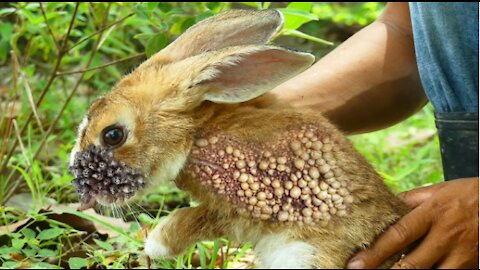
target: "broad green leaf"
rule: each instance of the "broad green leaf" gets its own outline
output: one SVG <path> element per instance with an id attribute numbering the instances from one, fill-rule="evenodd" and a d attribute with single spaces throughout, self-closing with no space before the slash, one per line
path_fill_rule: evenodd
<path id="1" fill-rule="evenodd" d="M 154 220 L 151 217 L 144 213 L 142 213 L 137 216 L 137 217 L 139 221 L 143 224 L 152 224 Z"/>
<path id="2" fill-rule="evenodd" d="M 13 261 L 5 261 L 7 262 L 3 262 L 1 268 L 6 269 L 17 269 L 21 264 L 21 262 Z"/>
<path id="3" fill-rule="evenodd" d="M 8 40 L 11 38 L 13 31 L 13 25 L 10 23 L 4 23 L 0 24 L 0 40 L 10 41 Z"/>
<path id="4" fill-rule="evenodd" d="M 50 229 L 49 229 L 41 231 L 37 237 L 38 240 L 45 240 L 57 238 L 59 236 L 64 233 L 65 230 L 60 228 L 52 228 Z"/>
<path id="5" fill-rule="evenodd" d="M 43 262 L 38 262 L 32 265 L 32 269 L 62 269 L 62 268 L 56 265 L 50 264 Z"/>
<path id="6" fill-rule="evenodd" d="M 25 248 L 21 250 L 23 251 L 22 252 L 26 255 L 30 257 L 33 257 L 37 254 L 37 250 L 32 248 Z"/>
<path id="7" fill-rule="evenodd" d="M 259 9 L 263 8 L 262 7 L 262 6 L 261 2 L 239 2 L 242 4 L 252 7 Z"/>
<path id="8" fill-rule="evenodd" d="M 146 45 L 146 49 L 145 51 L 148 58 L 162 49 L 167 45 L 168 41 L 168 39 L 166 35 L 162 33 L 160 34 L 158 34 L 148 40 Z"/>
<path id="9" fill-rule="evenodd" d="M 3 246 L 5 247 L 0 247 L 0 254 L 4 254 L 19 253 L 21 252 L 20 249 L 13 247 L 9 247 Z"/>
<path id="10" fill-rule="evenodd" d="M 312 2 L 291 2 L 287 7 L 287 9 L 300 10 L 298 11 L 310 12 L 312 8 Z"/>
<path id="11" fill-rule="evenodd" d="M 0 9 L 0 17 L 5 14 L 9 14 L 15 12 L 16 9 L 14 8 L 4 8 Z"/>
<path id="12" fill-rule="evenodd" d="M 195 22 L 198 22 L 203 20 L 211 16 L 215 15 L 214 12 L 211 11 L 207 11 L 195 17 Z"/>
<path id="13" fill-rule="evenodd" d="M 83 267 L 88 267 L 88 262 L 86 259 L 77 257 L 72 257 L 68 259 L 69 268 L 72 269 L 79 269 Z"/>
<path id="14" fill-rule="evenodd" d="M 57 254 L 58 253 L 54 250 L 46 249 L 40 249 L 37 254 L 37 256 L 45 258 L 55 257 Z"/>
<path id="15" fill-rule="evenodd" d="M 195 18 L 191 17 L 193 18 L 188 18 L 182 21 L 181 25 L 180 26 L 180 31 L 183 33 L 184 32 L 193 25 L 194 25 L 196 21 L 195 22 Z"/>
<path id="16" fill-rule="evenodd" d="M 23 249 L 22 248 L 26 242 L 26 240 L 24 239 L 13 239 L 11 240 L 12 244 L 12 247 L 19 249 Z"/>
<path id="17" fill-rule="evenodd" d="M 148 15 L 146 11 L 145 10 L 145 5 L 143 4 L 138 4 L 136 5 L 135 5 L 134 9 L 137 16 L 142 19 L 148 19 Z"/>
<path id="18" fill-rule="evenodd" d="M 207 2 L 206 7 L 211 10 L 214 10 L 218 8 L 221 4 L 220 2 Z"/>
<path id="19" fill-rule="evenodd" d="M 114 249 L 112 245 L 103 241 L 97 239 L 93 239 L 96 244 L 107 251 L 113 251 L 113 249 Z"/>
<path id="20" fill-rule="evenodd" d="M 314 20 L 318 20 L 318 17 L 316 15 L 300 10 L 284 8 L 280 8 L 279 11 L 281 11 L 285 18 L 285 22 L 284 29 L 290 30 L 294 30 L 298 28 L 302 25 L 306 23 Z"/>
<path id="21" fill-rule="evenodd" d="M 159 2 L 157 6 L 159 10 L 165 13 L 171 10 L 172 8 L 171 4 L 164 2 Z"/>
<path id="22" fill-rule="evenodd" d="M 24 238 L 30 239 L 35 238 L 36 234 L 37 233 L 33 230 L 29 228 L 25 228 L 21 230 L 22 234 L 26 237 Z"/>
<path id="23" fill-rule="evenodd" d="M 157 2 L 147 2 L 147 9 L 148 11 L 152 11 L 157 7 L 159 3 Z"/>
<path id="24" fill-rule="evenodd" d="M 156 26 L 160 32 L 164 32 L 168 31 L 169 27 L 169 25 L 165 22 L 152 19 L 148 20 L 153 23 L 152 24 Z"/>
<path id="25" fill-rule="evenodd" d="M 8 56 L 9 50 L 9 45 L 7 41 L 6 40 L 2 40 L 1 42 L 0 40 L 0 62 L 5 62 Z"/>

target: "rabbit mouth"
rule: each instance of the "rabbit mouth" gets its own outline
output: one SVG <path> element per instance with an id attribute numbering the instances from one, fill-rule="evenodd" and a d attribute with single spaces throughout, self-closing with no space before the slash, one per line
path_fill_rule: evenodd
<path id="1" fill-rule="evenodd" d="M 136 194 L 136 192 L 145 186 L 145 178 L 139 170 L 132 168 L 124 163 L 115 159 L 111 150 L 101 148 L 91 144 L 86 150 L 76 153 L 73 164 L 69 169 L 70 173 L 74 175 L 75 179 L 71 182 L 74 186 L 82 204 L 81 209 L 86 209 L 95 206 L 96 202 L 106 205 L 117 202 L 125 201 Z"/>

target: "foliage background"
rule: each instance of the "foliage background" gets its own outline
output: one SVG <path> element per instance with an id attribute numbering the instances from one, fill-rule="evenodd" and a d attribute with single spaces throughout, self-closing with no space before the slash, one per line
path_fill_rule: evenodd
<path id="1" fill-rule="evenodd" d="M 1 2 L 0 7 L 0 253 L 0 265 L 4 268 L 27 267 L 53 268 L 64 267 L 95 267 L 99 268 L 145 267 L 147 263 L 142 252 L 143 228 L 148 228 L 157 221 L 152 218 L 167 214 L 173 209 L 190 204 L 187 198 L 172 186 L 159 187 L 156 192 L 141 197 L 132 209 L 101 209 L 104 216 L 113 216 L 117 222 L 106 223 L 98 216 L 77 212 L 71 208 L 52 211 L 47 207 L 67 205 L 77 201 L 68 172 L 68 156 L 76 137 L 76 127 L 93 100 L 106 92 L 123 76 L 149 56 L 163 48 L 191 25 L 214 14 L 234 8 L 279 8 L 286 17 L 287 28 L 274 43 L 314 53 L 318 59 L 376 18 L 384 7 L 384 3 L 287 3 L 254 2 L 250 3 L 168 3 L 164 2 L 140 3 L 11 3 Z M 439 153 L 431 106 L 426 106 L 423 110 L 402 123 L 385 130 L 351 137 L 355 145 L 370 161 L 397 192 L 437 182 L 442 179 Z M 174 260 L 156 260 L 153 266 L 168 268 L 251 267 L 250 245 L 231 243 L 222 239 L 217 241 L 200 243 L 192 247 L 187 254 Z M 81 230 L 78 224 L 87 221 L 98 227 L 103 226 L 107 229 L 103 235 L 98 229 Z M 321 39 L 327 40 L 334 45 L 330 46 Z"/>

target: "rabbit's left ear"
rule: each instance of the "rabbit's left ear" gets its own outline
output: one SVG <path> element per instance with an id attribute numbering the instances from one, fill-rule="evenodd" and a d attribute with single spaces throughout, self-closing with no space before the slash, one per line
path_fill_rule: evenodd
<path id="1" fill-rule="evenodd" d="M 273 46 L 250 46 L 248 47 L 238 48 L 228 53 L 222 53 L 219 60 L 212 62 L 204 68 L 194 80 L 192 86 L 203 88 L 205 94 L 202 100 L 207 100 L 219 103 L 235 103 L 247 101 L 255 98 L 274 88 L 276 86 L 289 79 L 308 68 L 315 60 L 314 56 L 308 53 L 296 52 Z"/>
<path id="2" fill-rule="evenodd" d="M 283 25 L 283 16 L 279 11 L 273 10 L 231 10 L 208 18 L 198 23 L 191 27 L 183 34 L 168 46 L 152 57 L 152 61 L 158 61 L 165 63 L 178 61 L 209 51 L 219 50 L 231 46 L 240 46 L 265 44 L 280 31 Z"/>

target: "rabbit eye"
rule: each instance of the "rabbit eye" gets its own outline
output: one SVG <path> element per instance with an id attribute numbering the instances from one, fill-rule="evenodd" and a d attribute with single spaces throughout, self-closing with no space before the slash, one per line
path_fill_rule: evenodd
<path id="1" fill-rule="evenodd" d="M 126 139 L 126 134 L 125 130 L 121 127 L 117 126 L 111 126 L 104 129 L 102 137 L 103 144 L 106 146 L 113 147 L 117 147 L 124 143 Z"/>

